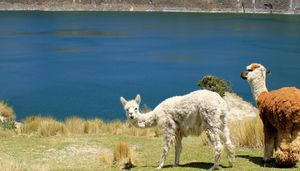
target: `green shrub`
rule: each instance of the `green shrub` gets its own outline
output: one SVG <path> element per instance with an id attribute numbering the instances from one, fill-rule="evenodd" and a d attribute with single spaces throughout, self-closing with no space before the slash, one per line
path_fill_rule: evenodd
<path id="1" fill-rule="evenodd" d="M 6 119 L 2 121 L 0 119 L 0 128 L 4 129 L 5 130 L 12 130 L 16 129 L 16 127 L 15 120 L 11 118 L 7 119 Z"/>
<path id="2" fill-rule="evenodd" d="M 203 87 L 201 88 L 216 92 L 222 96 L 222 98 L 225 94 L 225 92 L 233 92 L 230 85 L 230 82 L 227 81 L 218 77 L 211 75 L 206 75 L 208 76 L 204 76 L 201 80 L 198 81 L 198 86 Z"/>

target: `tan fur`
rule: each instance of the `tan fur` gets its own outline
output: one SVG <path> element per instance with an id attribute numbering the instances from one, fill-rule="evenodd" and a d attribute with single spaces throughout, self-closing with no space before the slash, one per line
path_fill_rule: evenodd
<path id="1" fill-rule="evenodd" d="M 276 153 L 275 151 L 276 158 L 275 160 L 277 165 L 283 167 L 288 167 L 293 166 L 297 163 L 299 159 L 300 145 L 300 137 L 299 133 L 300 129 L 300 90 L 294 87 L 287 87 L 269 92 L 263 92 L 258 96 L 257 103 L 259 107 L 260 115 L 265 127 L 265 143 L 275 147 Z M 271 154 L 274 148 L 270 148 L 268 153 Z"/>
<path id="2" fill-rule="evenodd" d="M 250 65 L 250 70 L 253 70 L 251 71 L 255 70 L 255 69 L 260 67 L 260 65 L 256 63 Z"/>
<path id="3" fill-rule="evenodd" d="M 5 118 L 15 118 L 14 110 L 5 103 L 6 102 L 0 101 L 0 116 L 4 117 Z"/>
<path id="4" fill-rule="evenodd" d="M 279 89 L 274 91 L 268 92 L 266 85 L 266 77 L 270 72 L 262 64 L 253 63 L 246 67 L 247 71 L 242 72 L 241 77 L 249 82 L 253 96 L 256 101 L 259 108 L 260 116 L 264 125 L 264 136 L 265 140 L 264 145 L 264 161 L 270 161 L 275 149 L 275 162 L 278 167 L 292 167 L 297 163 L 299 159 L 300 147 L 300 90 L 294 87 L 287 87 Z"/>

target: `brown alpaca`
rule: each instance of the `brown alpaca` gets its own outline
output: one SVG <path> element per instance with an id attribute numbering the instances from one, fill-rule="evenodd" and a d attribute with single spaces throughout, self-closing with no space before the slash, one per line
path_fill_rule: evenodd
<path id="1" fill-rule="evenodd" d="M 268 73 L 265 67 L 260 64 L 252 64 L 247 67 L 247 71 L 242 72 L 242 78 L 247 80 L 251 88 L 254 97 L 256 101 L 259 108 L 260 116 L 264 125 L 265 144 L 264 151 L 264 156 L 263 160 L 266 162 L 269 162 L 275 149 L 275 160 L 276 166 L 281 167 L 290 167 L 295 166 L 299 159 L 300 145 L 300 90 L 294 87 L 287 87 L 276 90 L 269 92 L 266 87 L 265 80 Z"/>

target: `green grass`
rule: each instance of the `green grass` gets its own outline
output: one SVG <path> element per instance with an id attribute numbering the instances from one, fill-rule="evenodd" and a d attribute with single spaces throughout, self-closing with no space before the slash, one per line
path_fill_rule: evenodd
<path id="1" fill-rule="evenodd" d="M 60 136 L 44 137 L 11 134 L 11 136 L 0 137 L 0 164 L 2 168 L 9 168 L 5 170 L 120 170 L 120 165 L 111 165 L 101 162 L 100 157 L 102 155 L 112 156 L 116 143 L 121 142 L 126 142 L 135 153 L 133 160 L 136 166 L 131 170 L 153 170 L 158 164 L 162 148 L 162 137 L 145 137 L 125 135 L 112 135 L 106 134 L 84 135 L 75 135 L 64 137 Z M 188 137 L 183 140 L 183 149 L 181 157 L 181 164 L 179 168 L 172 168 L 174 157 L 174 149 L 170 150 L 166 163 L 166 167 L 162 170 L 207 170 L 213 165 L 213 153 L 210 146 L 203 146 L 199 137 Z M 263 167 L 260 165 L 262 154 L 262 148 L 251 149 L 249 148 L 236 148 L 236 161 L 233 168 L 226 168 L 227 164 L 227 160 L 225 156 L 222 157 L 221 165 L 221 169 L 233 171 L 249 170 L 298 170 L 300 166 L 298 163 L 298 168 L 286 169 L 278 169 L 270 167 Z"/>

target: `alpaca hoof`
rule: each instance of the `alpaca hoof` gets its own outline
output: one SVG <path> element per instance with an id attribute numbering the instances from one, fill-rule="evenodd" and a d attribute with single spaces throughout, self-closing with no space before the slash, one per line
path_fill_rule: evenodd
<path id="1" fill-rule="evenodd" d="M 218 170 L 219 169 L 218 166 L 214 166 L 209 169 L 211 170 Z"/>
<path id="2" fill-rule="evenodd" d="M 262 164 L 266 164 L 271 163 L 271 160 L 270 159 L 266 160 L 263 159 L 262 162 Z"/>
<path id="3" fill-rule="evenodd" d="M 271 159 L 263 159 L 261 163 L 262 166 L 265 167 L 269 167 L 272 162 Z"/>
<path id="4" fill-rule="evenodd" d="M 179 167 L 179 164 L 174 164 L 173 167 Z"/>
<path id="5" fill-rule="evenodd" d="M 160 166 L 156 167 L 156 169 L 163 169 L 161 168 L 163 167 Z"/>

